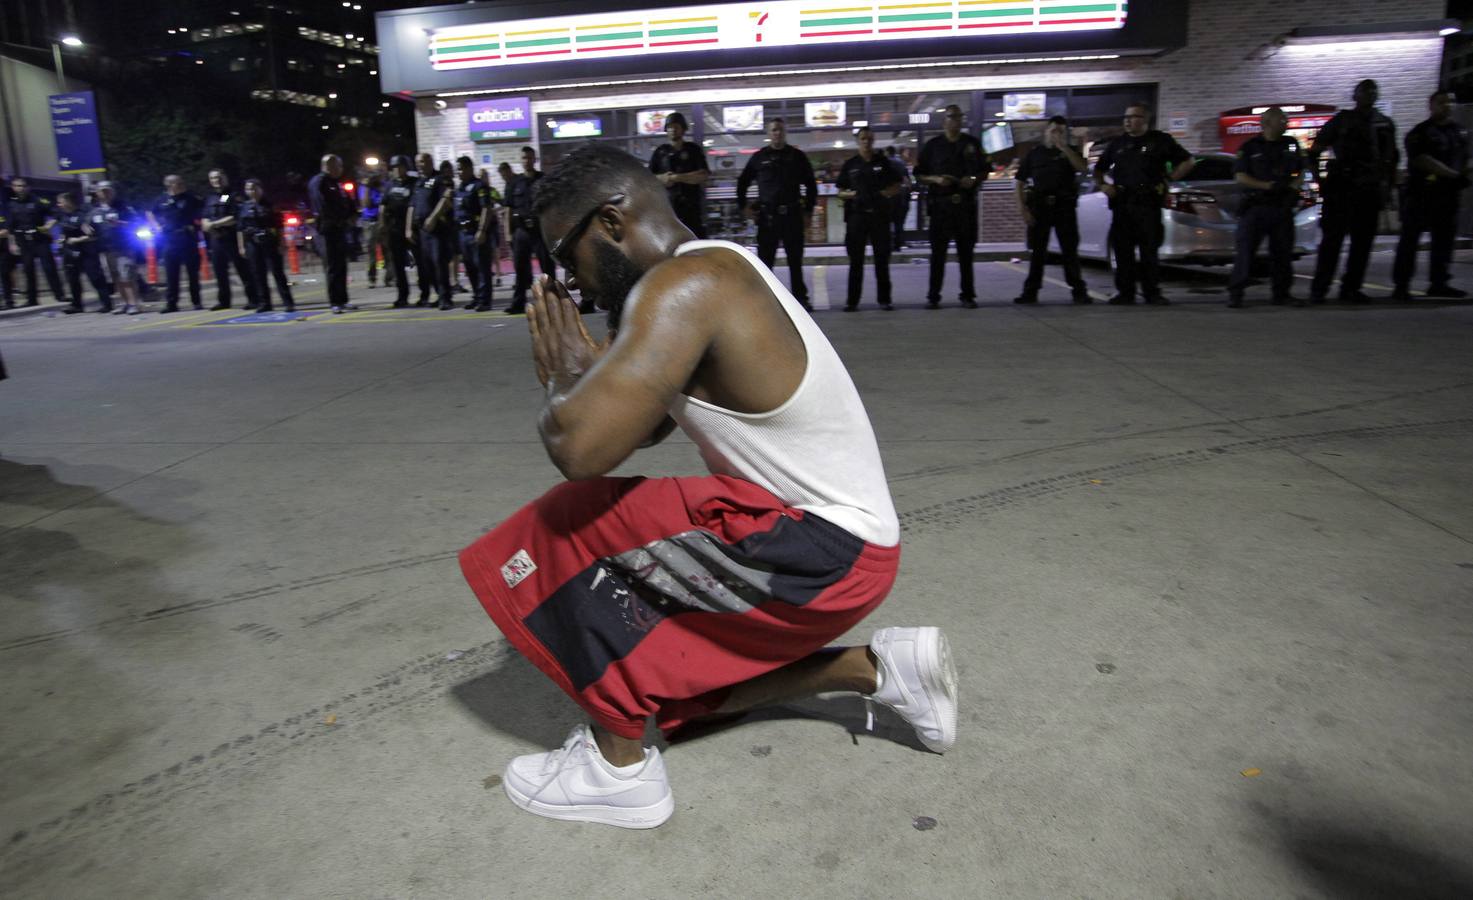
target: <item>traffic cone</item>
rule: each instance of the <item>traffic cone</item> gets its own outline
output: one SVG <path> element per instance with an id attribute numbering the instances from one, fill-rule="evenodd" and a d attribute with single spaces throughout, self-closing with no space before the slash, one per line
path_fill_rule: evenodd
<path id="1" fill-rule="evenodd" d="M 298 249 L 294 240 L 287 239 L 287 253 L 289 270 L 292 275 L 301 275 L 301 269 Z"/>
<path id="2" fill-rule="evenodd" d="M 214 277 L 210 266 L 209 255 L 205 247 L 202 243 L 198 248 L 201 262 L 200 272 L 200 276 L 203 281 L 213 280 Z"/>
<path id="3" fill-rule="evenodd" d="M 158 262 L 156 249 L 152 243 L 148 243 L 145 250 L 147 281 L 150 285 L 156 285 L 158 282 Z"/>

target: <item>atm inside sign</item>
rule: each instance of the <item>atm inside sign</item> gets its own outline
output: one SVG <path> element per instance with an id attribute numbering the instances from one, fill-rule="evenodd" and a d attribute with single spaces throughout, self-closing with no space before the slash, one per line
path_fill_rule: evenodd
<path id="1" fill-rule="evenodd" d="M 517 140 L 528 140 L 532 135 L 530 98 L 520 97 L 469 102 L 467 106 L 470 139 L 474 141 Z"/>

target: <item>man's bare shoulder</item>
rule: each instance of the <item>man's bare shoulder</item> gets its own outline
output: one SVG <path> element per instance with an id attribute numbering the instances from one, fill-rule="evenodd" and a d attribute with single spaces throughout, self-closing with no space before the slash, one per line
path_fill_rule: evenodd
<path id="1" fill-rule="evenodd" d="M 627 315 L 650 315 L 710 316 L 715 310 L 725 310 L 769 296 L 771 291 L 762 277 L 742 254 L 731 248 L 709 247 L 696 250 L 668 259 L 648 271 L 631 294 Z"/>

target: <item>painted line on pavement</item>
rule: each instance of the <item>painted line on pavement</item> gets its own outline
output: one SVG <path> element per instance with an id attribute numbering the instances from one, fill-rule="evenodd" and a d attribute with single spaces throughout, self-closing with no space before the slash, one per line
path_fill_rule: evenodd
<path id="1" fill-rule="evenodd" d="M 829 310 L 831 306 L 826 279 L 828 265 L 819 265 L 814 268 L 813 275 L 814 289 L 811 304 L 815 310 Z"/>

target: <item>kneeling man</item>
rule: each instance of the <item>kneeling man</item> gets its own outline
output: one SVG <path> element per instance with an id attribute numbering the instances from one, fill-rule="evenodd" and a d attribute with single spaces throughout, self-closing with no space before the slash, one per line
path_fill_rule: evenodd
<path id="1" fill-rule="evenodd" d="M 956 733 L 956 676 L 944 636 L 935 628 L 882 628 L 865 647 L 827 648 L 880 604 L 894 582 L 899 562 L 899 528 L 875 438 L 860 398 L 840 358 L 800 304 L 756 257 L 734 243 L 696 240 L 676 216 L 661 185 L 636 158 L 606 145 L 587 145 L 566 156 L 537 186 L 535 214 L 568 283 L 539 278 L 528 314 L 538 378 L 548 391 L 538 426 L 550 458 L 568 479 L 461 552 L 462 569 L 486 610 L 511 643 L 579 704 L 593 723 L 576 727 L 560 750 L 515 758 L 504 772 L 504 790 L 519 807 L 548 817 L 638 828 L 658 827 L 674 810 L 661 753 L 642 742 L 650 717 L 666 733 L 689 723 L 824 692 L 853 691 L 893 709 L 937 753 L 952 746 Z M 678 426 L 696 443 L 710 475 L 667 479 L 604 477 L 638 449 L 661 441 Z M 570 289 L 608 311 L 609 337 L 599 344 L 584 329 Z"/>

